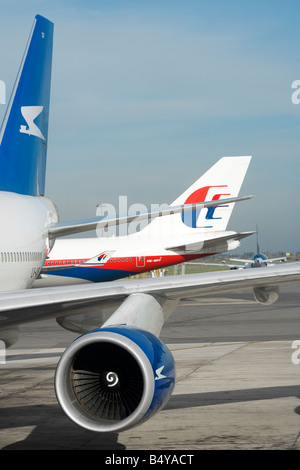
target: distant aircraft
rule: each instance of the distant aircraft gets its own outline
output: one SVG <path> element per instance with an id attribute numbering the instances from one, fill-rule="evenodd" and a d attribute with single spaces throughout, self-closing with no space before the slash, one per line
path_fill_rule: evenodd
<path id="1" fill-rule="evenodd" d="M 258 229 L 256 225 L 257 250 L 256 254 L 250 259 L 238 258 L 229 258 L 229 261 L 234 261 L 238 263 L 244 263 L 242 264 L 230 264 L 225 260 L 221 263 L 209 263 L 211 262 L 203 263 L 189 263 L 192 264 L 197 265 L 216 266 L 227 267 L 232 270 L 237 269 L 245 269 L 263 267 L 269 266 L 273 266 L 272 263 L 288 261 L 286 256 L 273 258 L 268 258 L 264 253 L 263 255 L 260 251 L 258 239 Z M 254 233 L 253 231 L 249 234 Z"/>
<path id="2" fill-rule="evenodd" d="M 73 341 L 60 358 L 55 375 L 55 392 L 61 407 L 72 420 L 83 428 L 99 432 L 120 432 L 138 425 L 150 418 L 166 404 L 174 388 L 176 375 L 174 359 L 169 349 L 159 338 L 162 326 L 176 308 L 181 298 L 252 288 L 262 293 L 261 302 L 268 301 L 270 287 L 283 283 L 300 282 L 300 262 L 270 269 L 250 270 L 150 279 L 116 281 L 31 289 L 31 285 L 38 275 L 46 257 L 51 249 L 56 237 L 97 227 L 99 220 L 83 221 L 77 223 L 59 224 L 55 204 L 44 196 L 51 63 L 52 51 L 53 23 L 37 14 L 29 39 L 0 133 L 0 214 L 1 218 L 0 249 L 0 338 L 8 347 L 17 341 L 21 324 L 53 318 L 64 328 L 83 334 Z M 222 200 L 222 204 L 215 206 L 221 195 L 230 191 L 223 187 L 210 202 L 202 204 L 200 215 L 196 220 L 191 216 L 184 224 L 187 232 L 202 221 L 209 235 L 209 223 L 225 210 L 224 205 L 239 199 Z M 188 192 L 186 202 L 188 208 L 195 208 L 194 200 L 198 200 L 198 194 Z M 134 219 L 126 216 L 113 223 L 124 223 Z M 182 207 L 173 206 L 172 211 L 182 212 Z M 201 211 L 205 207 L 210 207 L 210 211 Z M 157 224 L 151 223 L 154 232 Z M 222 180 L 213 184 L 223 185 Z"/>
<path id="3" fill-rule="evenodd" d="M 235 204 L 225 204 L 229 197 L 237 197 L 252 157 L 223 157 L 173 202 L 170 207 L 187 204 L 214 201 L 218 201 L 218 205 L 194 211 L 187 211 L 182 214 L 175 214 L 154 220 L 140 232 L 120 237 L 114 237 L 66 239 L 57 240 L 54 247 L 45 262 L 39 278 L 35 283 L 35 287 L 64 284 L 88 281 L 96 282 L 113 280 L 157 269 L 235 249 L 240 245 L 240 240 L 254 232 L 238 233 L 225 230 Z"/>
<path id="4" fill-rule="evenodd" d="M 274 258 L 269 258 L 264 254 L 260 252 L 258 237 L 258 227 L 256 226 L 257 248 L 256 254 L 250 259 L 230 258 L 230 261 L 234 261 L 240 263 L 244 263 L 244 266 L 238 265 L 230 265 L 230 269 L 244 269 L 262 267 L 270 265 L 275 262 L 283 262 L 287 260 L 286 256 Z"/>

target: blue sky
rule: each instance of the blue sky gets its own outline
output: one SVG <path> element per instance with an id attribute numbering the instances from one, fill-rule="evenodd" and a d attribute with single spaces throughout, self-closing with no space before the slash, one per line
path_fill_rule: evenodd
<path id="1" fill-rule="evenodd" d="M 298 203 L 300 192 L 300 106 L 292 103 L 292 82 L 300 79 L 299 42 L 299 21 L 300 5 L 298 1 L 207 1 L 179 0 L 140 1 L 88 0 L 84 1 L 46 0 L 0 0 L 0 79 L 5 81 L 9 95 L 35 14 L 42 14 L 55 23 L 53 67 L 46 191 L 58 204 L 62 220 L 94 217 L 98 201 L 117 205 L 119 195 L 127 195 L 129 204 L 142 203 L 150 208 L 151 203 L 164 203 L 172 201 L 223 155 L 253 155 L 241 194 L 255 194 L 255 199 L 236 205 L 229 225 L 230 229 L 240 231 L 254 230 L 258 223 L 262 250 L 300 251 L 300 223 Z M 244 241 L 239 251 L 255 250 L 255 237 Z M 0 104 L 0 119 L 4 116 L 5 106 Z"/>

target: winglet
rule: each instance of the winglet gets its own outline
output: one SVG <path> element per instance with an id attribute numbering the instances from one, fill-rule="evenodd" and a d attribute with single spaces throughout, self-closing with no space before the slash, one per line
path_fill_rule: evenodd
<path id="1" fill-rule="evenodd" d="M 53 38 L 53 23 L 38 14 L 35 18 L 7 109 L 0 132 L 0 190 L 35 196 L 44 194 L 48 129 L 50 91 L 52 60 Z"/>

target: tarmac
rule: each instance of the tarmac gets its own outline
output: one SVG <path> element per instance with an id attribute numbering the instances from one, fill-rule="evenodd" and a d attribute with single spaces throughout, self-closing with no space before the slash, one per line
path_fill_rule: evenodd
<path id="1" fill-rule="evenodd" d="M 271 306 L 259 305 L 248 291 L 223 296 L 192 299 L 184 299 L 163 328 L 161 338 L 168 346 L 175 358 L 177 373 L 175 389 L 165 408 L 142 425 L 124 432 L 99 434 L 81 428 L 72 422 L 64 413 L 57 402 L 53 385 L 56 364 L 65 348 L 76 335 L 60 328 L 54 320 L 29 324 L 22 328 L 22 336 L 18 343 L 6 352 L 6 362 L 0 365 L 0 450 L 101 450 L 108 455 L 125 449 L 130 456 L 130 451 L 158 451 L 165 455 L 172 451 L 177 451 L 184 455 L 201 450 L 300 450 L 300 285 L 282 287 L 279 300 Z"/>

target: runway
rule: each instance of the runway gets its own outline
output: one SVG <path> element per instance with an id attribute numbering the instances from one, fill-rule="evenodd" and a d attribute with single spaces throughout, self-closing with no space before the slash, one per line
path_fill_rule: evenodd
<path id="1" fill-rule="evenodd" d="M 53 321 L 35 323 L 22 327 L 22 338 L 6 353 L 6 363 L 0 365 L 0 450 L 72 450 L 103 450 L 110 451 L 158 450 L 164 452 L 193 450 L 300 449 L 300 366 L 294 341 L 300 340 L 300 289 L 297 285 L 281 288 L 281 296 L 275 305 L 267 306 L 256 303 L 250 292 L 240 292 L 224 296 L 190 299 L 184 299 L 163 328 L 161 338 L 170 348 L 176 361 L 177 375 L 174 393 L 165 408 L 153 418 L 137 428 L 122 433 L 98 434 L 80 428 L 66 417 L 56 400 L 53 383 L 56 364 L 64 349 L 76 335 L 62 329 Z"/>

